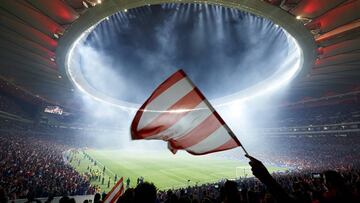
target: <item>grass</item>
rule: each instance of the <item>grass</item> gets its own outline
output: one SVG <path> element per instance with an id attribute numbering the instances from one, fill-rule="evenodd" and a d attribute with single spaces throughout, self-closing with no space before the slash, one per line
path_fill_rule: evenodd
<path id="1" fill-rule="evenodd" d="M 252 176 L 249 164 L 240 161 L 211 156 L 192 156 L 184 152 L 173 155 L 169 152 L 148 151 L 144 152 L 117 150 L 98 150 L 91 149 L 84 151 L 98 162 L 96 166 L 88 159 L 84 158 L 83 152 L 77 153 L 71 153 L 74 159 L 71 163 L 78 172 L 83 173 L 88 171 L 88 165 L 92 170 L 97 169 L 102 172 L 103 166 L 106 165 L 105 182 L 103 186 L 99 180 L 92 180 L 91 184 L 100 186 L 101 190 L 106 192 L 109 191 L 114 183 L 114 176 L 116 173 L 119 178 L 123 176 L 125 181 L 129 176 L 131 188 L 135 186 L 137 178 L 143 176 L 145 181 L 152 182 L 156 185 L 158 189 L 164 189 L 184 187 L 191 185 L 200 184 L 218 181 L 222 179 L 229 179 L 238 178 L 239 174 L 243 177 L 246 173 L 247 177 Z M 281 171 L 286 169 L 277 167 L 268 167 L 269 171 Z M 107 182 L 110 176 L 111 184 L 110 188 L 107 187 Z M 77 160 L 81 160 L 79 166 Z"/>

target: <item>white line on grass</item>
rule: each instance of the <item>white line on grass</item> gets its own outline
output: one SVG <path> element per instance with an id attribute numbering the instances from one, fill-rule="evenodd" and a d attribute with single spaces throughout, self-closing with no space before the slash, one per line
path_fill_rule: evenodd
<path id="1" fill-rule="evenodd" d="M 98 163 L 104 167 L 105 167 L 105 165 L 101 163 L 101 162 L 97 160 L 92 157 L 90 158 L 93 158 L 96 162 L 97 163 Z M 108 168 L 106 169 L 111 173 L 112 173 L 113 176 L 115 176 L 115 173 Z M 81 152 L 84 154 L 84 153 L 83 149 Z"/>

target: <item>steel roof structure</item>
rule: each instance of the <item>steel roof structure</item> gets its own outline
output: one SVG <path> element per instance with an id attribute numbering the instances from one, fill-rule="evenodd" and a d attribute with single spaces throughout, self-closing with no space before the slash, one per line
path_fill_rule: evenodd
<path id="1" fill-rule="evenodd" d="M 99 18 L 103 18 L 112 13 L 117 9 L 137 7 L 137 3 L 143 5 L 150 2 L 170 2 L 163 0 L 154 1 L 140 0 L 24 0 L 1 0 L 0 8 L 0 79 L 8 82 L 31 93 L 34 97 L 39 95 L 48 101 L 67 106 L 73 98 L 74 88 L 65 73 L 62 66 L 66 49 L 71 38 L 70 34 L 77 30 L 82 31 L 82 22 L 96 23 Z M 311 50 L 306 49 L 308 54 L 307 61 L 309 68 L 292 83 L 290 93 L 295 98 L 300 99 L 304 97 L 318 97 L 330 92 L 340 93 L 349 92 L 360 86 L 360 0 L 268 0 L 264 1 L 254 0 L 257 4 L 267 4 L 259 15 L 270 17 L 274 22 L 284 26 L 286 25 L 281 23 L 287 20 L 277 20 L 276 17 L 271 18 L 273 11 L 281 10 L 291 22 L 297 21 L 308 34 L 299 33 L 299 37 L 311 36 L 313 43 Z M 101 12 L 106 5 L 117 5 L 109 13 Z M 242 3 L 252 1 L 234 0 L 227 0 L 233 4 L 241 7 Z M 192 1 L 200 3 L 211 2 L 221 4 L 226 1 L 218 0 L 211 1 Z M 254 8 L 242 6 L 246 10 L 254 12 Z M 183 3 L 191 1 L 174 1 L 170 1 Z M 91 18 L 95 22 L 88 22 Z"/>

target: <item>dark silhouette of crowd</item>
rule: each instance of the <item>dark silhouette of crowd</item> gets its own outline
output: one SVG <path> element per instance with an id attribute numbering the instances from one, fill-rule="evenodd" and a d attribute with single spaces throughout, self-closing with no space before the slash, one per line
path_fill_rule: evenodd
<path id="1" fill-rule="evenodd" d="M 21 107 L 22 106 L 18 105 L 11 99 L 7 96 L 1 94 L 1 91 L 0 94 L 0 111 L 6 112 L 17 115 L 23 117 L 29 117 Z"/>
<path id="2" fill-rule="evenodd" d="M 248 178 L 236 180 L 228 180 L 216 183 L 164 191 L 157 191 L 155 184 L 146 182 L 138 184 L 136 188 L 130 188 L 118 199 L 117 203 L 276 203 L 344 203 L 356 203 L 360 202 L 360 170 L 350 170 L 337 172 L 332 170 L 323 171 L 323 173 L 311 175 L 305 172 L 301 173 L 281 175 L 271 175 L 260 161 L 248 155 L 253 174 L 257 178 Z M 94 202 L 101 202 L 100 198 L 100 194 L 96 194 Z"/>
<path id="3" fill-rule="evenodd" d="M 4 114 L 6 116 L 13 116 L 20 117 L 26 119 L 31 119 L 38 110 L 36 105 L 35 105 L 28 101 L 24 101 L 22 97 L 14 96 L 11 92 L 3 91 L 3 80 L 2 82 L 0 78 L 0 115 Z"/>
<path id="4" fill-rule="evenodd" d="M 359 202 L 360 188 L 360 177 L 359 148 L 355 143 L 359 143 L 359 134 L 353 134 L 352 136 L 299 138 L 285 138 L 279 139 L 279 144 L 272 143 L 279 152 L 270 154 L 255 153 L 257 157 L 266 162 L 279 165 L 286 163 L 289 167 L 294 165 L 293 170 L 271 174 L 266 169 L 261 162 L 249 156 L 252 173 L 258 178 L 250 177 L 243 177 L 236 180 L 220 182 L 164 191 L 158 191 L 154 185 L 146 182 L 140 182 L 136 188 L 128 188 L 118 202 L 145 203 L 153 202 L 160 203 L 203 203 L 242 202 L 246 203 L 281 202 L 321 203 L 334 202 Z M 69 145 L 55 141 L 49 137 L 9 132 L 1 132 L 0 137 L 0 145 L 1 149 L 0 158 L 0 198 L 7 199 L 40 197 L 70 195 L 95 194 L 95 188 L 89 185 L 88 177 L 79 174 L 66 163 L 66 156 L 62 153 L 70 149 Z M 291 164 L 285 160 L 292 160 Z M 287 147 L 279 145 L 281 143 Z"/>

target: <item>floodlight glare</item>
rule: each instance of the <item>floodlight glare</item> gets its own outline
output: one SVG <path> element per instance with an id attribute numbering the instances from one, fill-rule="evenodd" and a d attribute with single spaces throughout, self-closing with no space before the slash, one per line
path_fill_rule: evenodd
<path id="1" fill-rule="evenodd" d="M 181 3 L 204 3 L 218 5 L 236 9 L 244 10 L 263 17 L 267 17 L 275 23 L 277 29 L 282 29 L 286 36 L 289 49 L 288 54 L 281 65 L 275 72 L 265 79 L 257 84 L 239 92 L 209 101 L 215 106 L 224 106 L 243 101 L 249 100 L 265 94 L 271 93 L 286 85 L 302 71 L 309 68 L 313 61 L 314 57 L 313 51 L 315 46 L 313 39 L 304 26 L 296 22 L 295 17 L 290 19 L 290 15 L 278 8 L 272 7 L 266 3 L 261 1 L 239 1 L 239 4 L 235 4 L 230 0 L 211 0 L 203 1 L 199 0 L 195 1 L 185 0 Z M 98 91 L 87 82 L 81 70 L 81 66 L 78 61 L 74 58 L 74 51 L 78 45 L 79 47 L 89 34 L 100 22 L 109 18 L 109 16 L 119 11 L 127 12 L 128 8 L 132 8 L 150 5 L 159 3 L 157 0 L 150 0 L 145 3 L 142 1 L 137 1 L 133 4 L 120 0 L 115 0 L 111 1 L 104 1 L 102 7 L 96 7 L 98 16 L 89 14 L 84 16 L 84 20 L 78 24 L 80 29 L 75 25 L 70 27 L 68 31 L 61 39 L 60 44 L 64 44 L 57 50 L 58 55 L 57 60 L 63 68 L 72 83 L 82 92 L 95 100 L 130 111 L 137 110 L 140 104 L 120 100 L 113 98 Z M 124 3 L 119 7 L 105 6 L 110 2 L 118 1 Z M 162 1 L 162 3 L 168 2 L 179 3 L 175 0 Z M 296 19 L 302 19 L 298 15 Z M 272 12 L 268 11 L 272 8 Z"/>

